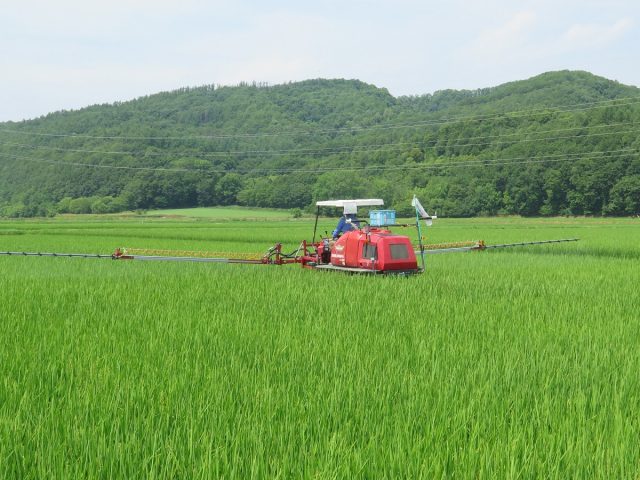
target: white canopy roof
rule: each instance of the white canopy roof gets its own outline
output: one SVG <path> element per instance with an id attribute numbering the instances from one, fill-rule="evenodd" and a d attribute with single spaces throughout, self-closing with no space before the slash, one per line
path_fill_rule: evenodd
<path id="1" fill-rule="evenodd" d="M 316 202 L 317 207 L 318 206 L 344 207 L 346 203 L 347 204 L 358 206 L 371 206 L 384 205 L 384 201 L 381 199 L 356 199 L 352 200 L 334 200 L 320 201 Z"/>
<path id="2" fill-rule="evenodd" d="M 357 206 L 375 206 L 384 205 L 384 201 L 381 199 L 354 199 L 352 200 L 334 200 L 320 201 L 316 202 L 316 206 L 340 207 L 344 208 L 344 214 L 353 214 L 357 213 Z"/>

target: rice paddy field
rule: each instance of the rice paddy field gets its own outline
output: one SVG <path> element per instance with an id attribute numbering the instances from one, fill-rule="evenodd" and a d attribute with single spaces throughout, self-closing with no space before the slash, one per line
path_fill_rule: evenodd
<path id="1" fill-rule="evenodd" d="M 579 237 L 581 242 L 495 251 L 429 256 L 426 274 L 409 278 L 376 278 L 310 271 L 297 267 L 125 261 L 66 258 L 0 257 L 0 478 L 640 478 L 640 219 L 532 219 L 500 218 L 496 219 L 440 219 L 428 233 L 428 242 L 484 240 L 488 243 Z M 312 232 L 313 220 L 222 220 L 216 216 L 191 219 L 99 217 L 0 222 L 0 250 L 108 253 L 119 247 L 261 253 L 277 241 L 292 249 Z M 324 219 L 320 230 L 331 230 L 335 219 Z"/>
<path id="2" fill-rule="evenodd" d="M 149 217 L 206 218 L 213 220 L 255 220 L 259 219 L 282 220 L 291 217 L 291 212 L 284 210 L 261 208 L 251 208 L 251 209 L 235 206 L 222 207 L 175 209 L 152 210 L 144 214 Z"/>

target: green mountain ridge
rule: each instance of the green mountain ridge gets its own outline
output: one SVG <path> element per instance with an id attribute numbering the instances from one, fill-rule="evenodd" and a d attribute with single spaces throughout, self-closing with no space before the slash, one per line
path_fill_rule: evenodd
<path id="1" fill-rule="evenodd" d="M 389 205 L 405 211 L 408 198 L 416 192 L 428 207 L 450 216 L 509 214 L 534 215 L 580 214 L 631 215 L 640 213 L 640 164 L 638 157 L 639 89 L 584 72 L 561 71 L 545 73 L 529 79 L 476 90 L 444 90 L 425 95 L 394 97 L 387 90 L 356 80 L 312 80 L 272 86 L 198 87 L 154 94 L 130 101 L 53 113 L 29 121 L 0 123 L 0 214 L 7 216 L 35 216 L 59 212 L 100 213 L 131 209 L 170 208 L 238 204 L 263 207 L 304 208 L 320 198 L 382 196 Z"/>

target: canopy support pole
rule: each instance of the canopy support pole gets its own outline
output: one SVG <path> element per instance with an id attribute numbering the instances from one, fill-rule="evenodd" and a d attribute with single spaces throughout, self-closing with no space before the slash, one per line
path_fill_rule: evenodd
<path id="1" fill-rule="evenodd" d="M 319 214 L 320 210 L 320 206 L 317 206 L 317 210 L 316 215 L 314 227 L 313 238 L 312 243 L 315 243 L 316 233 L 318 222 Z"/>
<path id="2" fill-rule="evenodd" d="M 422 267 L 423 271 L 426 271 L 425 260 L 424 247 L 423 247 L 421 230 L 420 223 L 420 214 L 417 207 L 416 208 L 416 225 L 418 233 L 418 242 L 420 251 Z"/>

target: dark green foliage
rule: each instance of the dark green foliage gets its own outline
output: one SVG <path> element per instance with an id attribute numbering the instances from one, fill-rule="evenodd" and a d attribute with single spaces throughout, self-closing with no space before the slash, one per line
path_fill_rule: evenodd
<path id="1" fill-rule="evenodd" d="M 531 79 L 474 91 L 445 90 L 430 95 L 394 98 L 385 90 L 357 81 L 320 79 L 276 86 L 201 87 L 157 94 L 128 102 L 95 106 L 72 112 L 59 112 L 29 121 L 0 123 L 0 216 L 33 216 L 59 213 L 107 213 L 124 210 L 241 204 L 260 207 L 305 208 L 317 199 L 370 196 L 384 197 L 388 205 L 404 211 L 412 194 L 417 192 L 429 207 L 449 216 L 511 214 L 530 215 L 638 215 L 637 189 L 639 170 L 637 125 L 640 120 L 640 90 L 583 72 L 562 71 L 543 74 Z M 601 103 L 618 99 L 612 106 Z"/>
<path id="2" fill-rule="evenodd" d="M 616 183 L 612 189 L 609 203 L 605 208 L 606 213 L 617 215 L 623 215 L 638 214 L 640 211 L 640 175 L 631 175 L 623 178 Z"/>

